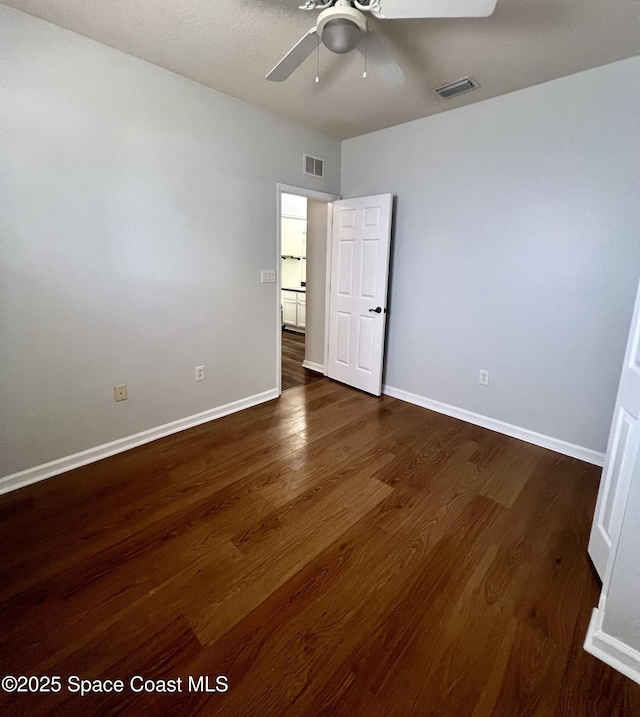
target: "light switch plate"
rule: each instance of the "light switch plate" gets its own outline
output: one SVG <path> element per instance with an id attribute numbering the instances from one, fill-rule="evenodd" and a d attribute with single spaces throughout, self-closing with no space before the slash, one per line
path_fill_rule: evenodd
<path id="1" fill-rule="evenodd" d="M 261 283 L 275 283 L 276 278 L 275 275 L 275 270 L 261 270 Z"/>

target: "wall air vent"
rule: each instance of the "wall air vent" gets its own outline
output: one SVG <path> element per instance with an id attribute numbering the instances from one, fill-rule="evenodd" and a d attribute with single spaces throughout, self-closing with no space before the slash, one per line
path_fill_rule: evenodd
<path id="1" fill-rule="evenodd" d="M 305 154 L 303 156 L 303 174 L 319 178 L 324 178 L 324 160 Z"/>
<path id="2" fill-rule="evenodd" d="M 439 87 L 433 90 L 437 95 L 443 99 L 447 99 L 475 89 L 481 86 L 476 81 L 468 77 L 466 77 Z"/>

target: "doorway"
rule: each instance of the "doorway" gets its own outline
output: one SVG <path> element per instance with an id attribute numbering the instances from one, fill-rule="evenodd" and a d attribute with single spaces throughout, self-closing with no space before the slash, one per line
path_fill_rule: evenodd
<path id="1" fill-rule="evenodd" d="M 282 327 L 282 351 L 281 355 L 282 367 L 282 392 L 323 378 L 323 374 L 310 370 L 303 366 L 305 349 L 305 335 L 291 330 L 284 326 Z"/>
<path id="2" fill-rule="evenodd" d="M 279 393 L 323 378 L 325 374 L 325 314 L 327 274 L 327 238 L 330 225 L 331 203 L 339 197 L 306 189 L 279 184 L 277 194 L 277 268 L 278 364 L 277 384 Z"/>

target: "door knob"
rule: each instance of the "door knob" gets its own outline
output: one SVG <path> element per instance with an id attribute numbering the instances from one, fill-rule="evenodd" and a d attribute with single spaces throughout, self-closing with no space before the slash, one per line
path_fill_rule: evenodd
<path id="1" fill-rule="evenodd" d="M 382 312 L 382 311 L 381 307 L 377 307 L 374 309 L 369 309 L 369 312 L 379 313 L 378 314 Z"/>

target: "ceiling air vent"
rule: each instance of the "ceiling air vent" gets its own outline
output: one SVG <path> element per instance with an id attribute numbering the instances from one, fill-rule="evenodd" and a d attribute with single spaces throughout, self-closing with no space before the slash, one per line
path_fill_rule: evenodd
<path id="1" fill-rule="evenodd" d="M 303 174 L 324 179 L 324 160 L 305 154 L 303 156 Z"/>
<path id="2" fill-rule="evenodd" d="M 438 96 L 444 99 L 447 99 L 472 90 L 478 88 L 480 84 L 468 77 L 466 77 L 439 87 L 433 90 Z"/>

